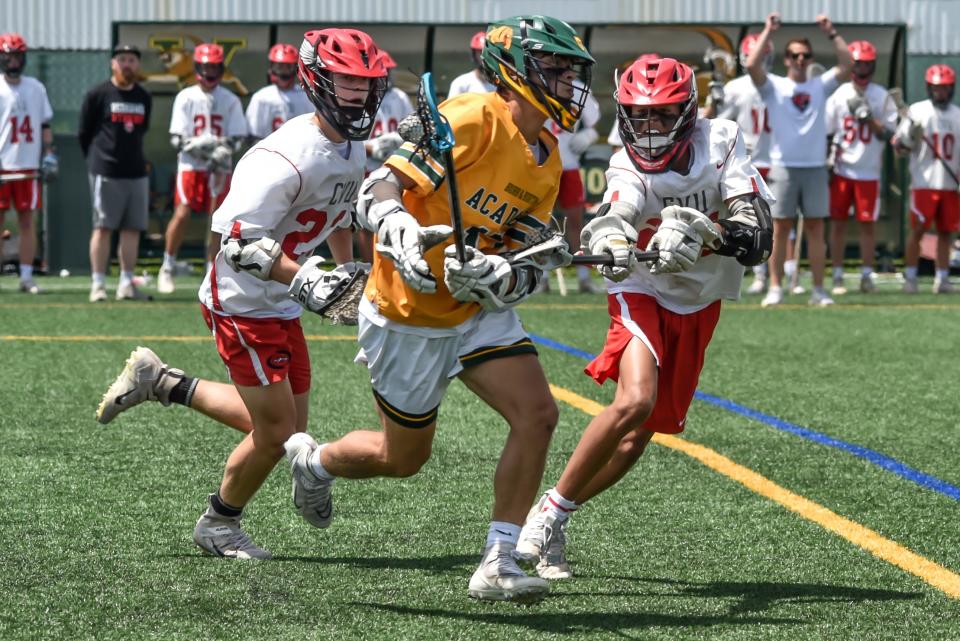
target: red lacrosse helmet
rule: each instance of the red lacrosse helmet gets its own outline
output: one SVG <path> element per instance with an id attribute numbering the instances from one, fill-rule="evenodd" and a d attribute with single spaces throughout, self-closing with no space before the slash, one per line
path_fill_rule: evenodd
<path id="1" fill-rule="evenodd" d="M 614 95 L 617 105 L 619 134 L 634 165 L 644 173 L 659 173 L 667 170 L 674 159 L 680 157 L 688 147 L 698 114 L 696 85 L 693 70 L 688 66 L 670 58 L 636 60 L 619 78 L 615 78 L 617 89 Z M 655 113 L 657 109 L 672 105 L 679 106 L 679 115 L 672 121 Z M 656 116 L 662 128 L 668 128 L 667 132 L 652 129 L 651 115 Z"/>
<path id="2" fill-rule="evenodd" d="M 397 67 L 397 64 L 390 54 L 386 51 L 381 49 L 380 52 L 382 57 L 382 61 L 385 67 L 388 71 Z"/>
<path id="3" fill-rule="evenodd" d="M 198 83 L 206 89 L 211 89 L 217 86 L 221 80 L 225 70 L 224 60 L 225 60 L 223 48 L 219 44 L 205 43 L 196 46 L 193 55 L 194 67 Z"/>
<path id="4" fill-rule="evenodd" d="M 873 44 L 865 40 L 859 40 L 849 43 L 848 48 L 853 60 L 852 77 L 854 84 L 863 87 L 869 84 L 876 69 L 877 51 Z"/>
<path id="5" fill-rule="evenodd" d="M 270 82 L 283 89 L 288 89 L 292 86 L 296 76 L 296 65 L 298 60 L 297 49 L 292 45 L 283 43 L 279 43 L 270 48 L 268 55 L 269 67 L 269 78 Z"/>
<path id="6" fill-rule="evenodd" d="M 745 69 L 747 65 L 747 59 L 758 43 L 760 39 L 760 34 L 749 34 L 740 41 L 739 56 L 740 65 Z M 773 47 L 772 42 L 768 41 L 767 49 L 764 54 L 763 63 L 764 69 L 768 70 L 772 69 L 773 63 Z"/>
<path id="7" fill-rule="evenodd" d="M 14 77 L 19 76 L 22 72 L 26 62 L 27 44 L 21 35 L 16 33 L 5 33 L 0 36 L 0 69 L 5 74 Z"/>
<path id="8" fill-rule="evenodd" d="M 956 79 L 956 75 L 954 71 L 950 66 L 943 64 L 936 64 L 931 66 L 926 70 L 925 77 L 927 88 L 928 96 L 935 106 L 941 109 L 946 108 L 951 102 L 953 97 Z M 936 92 L 935 87 L 947 87 L 950 89 L 946 92 Z"/>
<path id="9" fill-rule="evenodd" d="M 479 31 L 472 36 L 470 42 L 471 58 L 477 68 L 482 68 L 482 52 L 486 36 L 486 31 Z"/>
<path id="10" fill-rule="evenodd" d="M 333 28 L 306 32 L 300 48 L 298 68 L 300 81 L 312 103 L 327 122 L 348 140 L 366 140 L 373 126 L 376 114 L 387 88 L 388 71 L 381 51 L 369 35 L 359 30 L 346 28 Z M 336 74 L 370 79 L 369 91 L 363 105 L 353 104 L 342 106 L 337 96 Z"/>

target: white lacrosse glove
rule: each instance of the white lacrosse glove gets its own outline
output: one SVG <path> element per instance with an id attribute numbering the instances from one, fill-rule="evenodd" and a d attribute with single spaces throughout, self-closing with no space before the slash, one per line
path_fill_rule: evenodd
<path id="1" fill-rule="evenodd" d="M 725 98 L 725 90 L 723 82 L 716 80 L 711 80 L 708 84 L 708 91 L 707 102 L 719 109 L 723 105 Z"/>
<path id="2" fill-rule="evenodd" d="M 456 255 L 456 246 L 450 245 L 444 250 L 444 281 L 452 296 L 457 300 L 463 302 L 477 302 L 485 309 L 494 311 L 506 306 L 501 298 L 503 290 L 509 286 L 513 271 L 509 261 L 499 255 L 485 254 L 470 246 L 465 247 L 466 261 L 462 264 Z"/>
<path id="3" fill-rule="evenodd" d="M 581 242 L 581 248 L 592 254 L 612 254 L 614 261 L 614 265 L 597 265 L 597 269 L 604 277 L 617 282 L 626 279 L 637 263 L 632 250 L 637 240 L 638 236 L 636 229 L 620 216 L 612 213 L 602 216 L 596 217 L 583 227 L 580 238 Z"/>
<path id="4" fill-rule="evenodd" d="M 663 209 L 660 214 L 662 222 L 648 244 L 646 250 L 659 250 L 659 259 L 650 265 L 650 272 L 656 274 L 683 272 L 692 267 L 701 254 L 703 247 L 718 248 L 721 242 L 721 236 L 713 222 L 704 214 L 693 208 L 672 205 Z"/>
<path id="5" fill-rule="evenodd" d="M 201 159 L 208 160 L 218 144 L 218 138 L 210 134 L 205 134 L 190 138 L 183 144 L 181 150 L 186 153 Z"/>
<path id="6" fill-rule="evenodd" d="M 367 263 L 348 262 L 328 271 L 321 268 L 323 257 L 315 256 L 306 261 L 296 273 L 288 289 L 288 295 L 306 309 L 328 318 L 335 324 L 356 325 L 358 313 L 357 308 L 370 267 Z"/>
<path id="7" fill-rule="evenodd" d="M 382 161 L 387 158 L 402 145 L 404 141 L 398 132 L 388 132 L 370 141 L 371 147 L 370 155 L 373 159 Z"/>
<path id="8" fill-rule="evenodd" d="M 224 241 L 222 250 L 226 263 L 235 271 L 249 274 L 258 279 L 265 281 L 270 280 L 270 274 L 274 264 L 281 254 L 281 245 L 273 239 L 264 237 L 254 240 L 234 238 L 230 237 Z"/>
<path id="9" fill-rule="evenodd" d="M 52 182 L 56 180 L 59 174 L 59 164 L 58 157 L 51 151 L 42 156 L 40 172 L 43 182 Z"/>
<path id="10" fill-rule="evenodd" d="M 209 159 L 214 169 L 227 169 L 231 168 L 233 151 L 229 144 L 220 141 L 213 149 L 210 154 Z"/>
<path id="11" fill-rule="evenodd" d="M 427 250 L 445 241 L 453 232 L 452 227 L 445 225 L 436 225 L 423 227 L 396 201 L 387 201 L 375 204 L 374 208 L 393 202 L 394 209 L 381 217 L 378 230 L 376 250 L 393 262 L 402 279 L 414 290 L 423 293 L 436 293 L 436 281 L 423 255 Z"/>
<path id="12" fill-rule="evenodd" d="M 599 135 L 595 128 L 589 127 L 585 127 L 573 134 L 568 141 L 568 146 L 570 150 L 574 155 L 579 156 L 583 154 L 598 139 Z"/>
<path id="13" fill-rule="evenodd" d="M 855 92 L 847 101 L 847 106 L 849 111 L 860 123 L 872 119 L 872 113 L 869 105 L 865 97 Z"/>

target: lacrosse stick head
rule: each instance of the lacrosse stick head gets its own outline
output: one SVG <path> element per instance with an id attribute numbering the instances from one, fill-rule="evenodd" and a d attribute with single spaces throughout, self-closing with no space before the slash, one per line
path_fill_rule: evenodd
<path id="1" fill-rule="evenodd" d="M 346 276 L 340 278 L 322 306 L 316 309 L 316 313 L 329 320 L 331 324 L 353 326 L 358 324 L 358 307 L 363 294 L 369 273 L 370 265 L 365 263 L 356 263 L 350 262 L 337 267 L 335 271 L 340 270 L 346 272 Z"/>
<path id="2" fill-rule="evenodd" d="M 438 109 L 437 100 L 431 73 L 426 71 L 421 77 L 419 85 L 415 111 L 400 122 L 398 126 L 397 132 L 404 141 L 412 143 L 415 147 L 415 152 L 423 156 L 433 152 L 443 153 L 452 150 L 455 140 L 452 130 L 447 120 Z"/>

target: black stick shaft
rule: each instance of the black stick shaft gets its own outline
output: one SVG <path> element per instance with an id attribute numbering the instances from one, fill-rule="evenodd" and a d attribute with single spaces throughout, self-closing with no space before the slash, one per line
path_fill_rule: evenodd
<path id="1" fill-rule="evenodd" d="M 449 196 L 451 221 L 453 229 L 453 236 L 458 260 L 463 264 L 466 260 L 463 225 L 459 202 L 459 194 L 452 154 L 452 150 L 444 151 L 444 162 Z"/>
<path id="2" fill-rule="evenodd" d="M 573 255 L 572 265 L 614 265 L 613 255 L 607 254 L 601 254 L 599 255 Z M 637 261 L 642 262 L 651 262 L 657 260 L 659 256 L 659 252 L 655 251 L 634 251 L 633 254 Z"/>

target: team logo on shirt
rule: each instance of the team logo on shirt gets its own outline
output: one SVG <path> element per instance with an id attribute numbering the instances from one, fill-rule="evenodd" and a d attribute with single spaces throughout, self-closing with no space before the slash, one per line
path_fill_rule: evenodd
<path id="1" fill-rule="evenodd" d="M 135 126 L 143 123 L 145 119 L 145 108 L 143 104 L 137 103 L 114 102 L 110 104 L 111 118 L 111 122 L 118 122 L 122 123 L 125 131 L 131 134 L 134 130 Z"/>
<path id="2" fill-rule="evenodd" d="M 806 110 L 809 105 L 811 101 L 811 95 L 806 92 L 796 92 L 792 97 L 792 101 L 796 108 L 802 112 Z"/>

